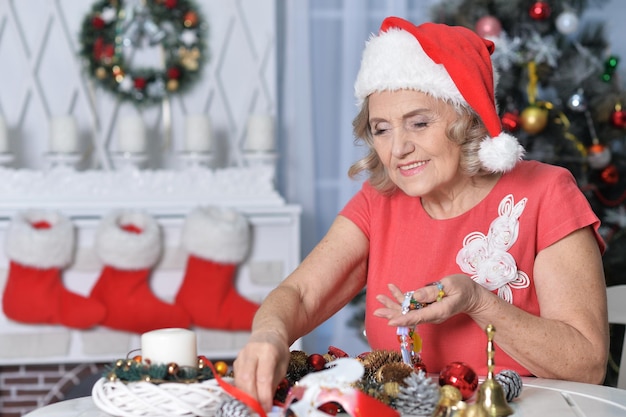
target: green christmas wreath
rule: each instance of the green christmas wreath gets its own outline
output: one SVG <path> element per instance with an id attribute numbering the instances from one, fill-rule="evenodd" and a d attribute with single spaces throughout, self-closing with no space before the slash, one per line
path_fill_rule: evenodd
<path id="1" fill-rule="evenodd" d="M 87 74 L 97 85 L 114 94 L 121 100 L 130 101 L 138 105 L 146 105 L 159 103 L 168 95 L 181 93 L 189 89 L 200 77 L 205 59 L 206 25 L 196 5 L 190 0 L 98 0 L 82 22 L 80 36 L 80 54 L 85 59 Z M 163 68 L 134 68 L 130 64 L 132 52 L 146 45 L 159 46 L 163 49 Z"/>

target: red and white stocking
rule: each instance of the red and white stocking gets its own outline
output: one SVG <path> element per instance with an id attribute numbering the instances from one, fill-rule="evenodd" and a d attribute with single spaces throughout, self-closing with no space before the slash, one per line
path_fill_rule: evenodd
<path id="1" fill-rule="evenodd" d="M 62 270 L 70 264 L 73 258 L 75 241 L 73 225 L 69 219 L 54 211 L 30 210 L 16 214 L 8 227 L 5 251 L 10 262 L 8 276 L 2 299 L 3 312 L 9 318 L 19 322 L 33 324 L 60 324 L 72 328 L 85 329 L 99 324 L 105 317 L 105 308 L 99 301 L 86 298 L 65 288 L 62 279 Z"/>
<path id="2" fill-rule="evenodd" d="M 259 306 L 239 294 L 235 286 L 235 274 L 238 264 L 247 256 L 250 246 L 250 227 L 246 217 L 232 209 L 213 207 L 203 207 L 193 210 L 187 217 L 182 234 L 182 244 L 189 254 L 183 281 L 176 297 L 176 303 L 184 308 L 190 315 L 194 325 L 206 328 L 232 330 L 250 330 L 253 317 Z"/>
<path id="3" fill-rule="evenodd" d="M 95 252 L 105 265 L 89 297 L 102 303 L 107 307 L 107 314 L 102 324 L 110 328 L 137 333 L 144 333 L 155 329 L 172 327 L 187 328 L 190 324 L 189 316 L 181 307 L 167 303 L 156 297 L 148 285 L 151 273 L 162 252 L 162 243 L 159 225 L 151 215 L 141 211 L 120 210 L 111 213 L 102 219 L 95 236 Z"/>

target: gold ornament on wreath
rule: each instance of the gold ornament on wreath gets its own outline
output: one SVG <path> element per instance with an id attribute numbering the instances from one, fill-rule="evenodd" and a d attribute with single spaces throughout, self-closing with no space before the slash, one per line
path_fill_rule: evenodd
<path id="1" fill-rule="evenodd" d="M 112 93 L 120 100 L 132 102 L 137 105 L 146 105 L 157 104 L 170 95 L 184 93 L 200 78 L 206 57 L 206 24 L 194 2 L 190 0 L 97 0 L 83 20 L 79 37 L 81 55 L 85 61 L 87 75 L 100 87 Z M 135 67 L 131 64 L 136 52 L 145 48 L 161 48 L 153 54 L 162 56 L 162 63 L 153 67 Z"/>

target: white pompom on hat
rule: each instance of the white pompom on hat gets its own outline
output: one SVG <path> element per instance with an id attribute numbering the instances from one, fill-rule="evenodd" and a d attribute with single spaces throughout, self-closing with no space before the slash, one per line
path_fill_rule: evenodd
<path id="1" fill-rule="evenodd" d="M 367 42 L 355 84 L 355 95 L 360 106 L 371 93 L 409 89 L 423 92 L 456 105 L 468 105 L 480 116 L 490 135 L 481 142 L 479 157 L 484 168 L 493 172 L 505 172 L 511 170 L 523 156 L 524 150 L 515 137 L 503 131 L 495 100 L 494 72 L 490 56 L 494 49 L 494 43 L 482 38 L 468 28 L 434 23 L 425 23 L 417 26 L 406 20 L 396 17 L 388 17 L 383 21 L 378 35 L 372 36 Z"/>

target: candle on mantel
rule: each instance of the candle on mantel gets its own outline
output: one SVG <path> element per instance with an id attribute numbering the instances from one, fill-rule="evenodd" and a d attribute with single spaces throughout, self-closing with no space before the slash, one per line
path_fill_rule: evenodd
<path id="1" fill-rule="evenodd" d="M 78 150 L 78 131 L 76 122 L 73 116 L 57 116 L 50 119 L 50 150 L 54 153 L 63 153 L 67 154 L 76 153 Z"/>
<path id="2" fill-rule="evenodd" d="M 268 115 L 255 114 L 249 117 L 247 125 L 247 133 L 244 148 L 245 151 L 261 152 L 270 152 L 274 150 L 275 146 L 274 121 L 272 116 Z"/>
<path id="3" fill-rule="evenodd" d="M 9 148 L 8 131 L 4 117 L 3 118 L 0 114 L 0 153 L 5 153 L 9 152 Z"/>
<path id="4" fill-rule="evenodd" d="M 185 149 L 189 152 L 210 152 L 212 148 L 212 138 L 211 125 L 209 117 L 201 114 L 191 115 L 186 117 L 185 132 Z"/>
<path id="5" fill-rule="evenodd" d="M 198 363 L 196 335 L 193 331 L 181 328 L 165 328 L 143 333 L 141 337 L 141 352 L 142 360 L 151 364 L 166 364 L 175 363 L 180 367 L 185 366 L 196 367 Z"/>
<path id="6" fill-rule="evenodd" d="M 120 118 L 118 125 L 118 136 L 119 134 L 118 142 L 120 151 L 126 153 L 136 153 L 134 154 L 144 153 L 146 149 L 146 137 L 145 126 L 142 118 L 138 116 L 125 116 Z"/>

